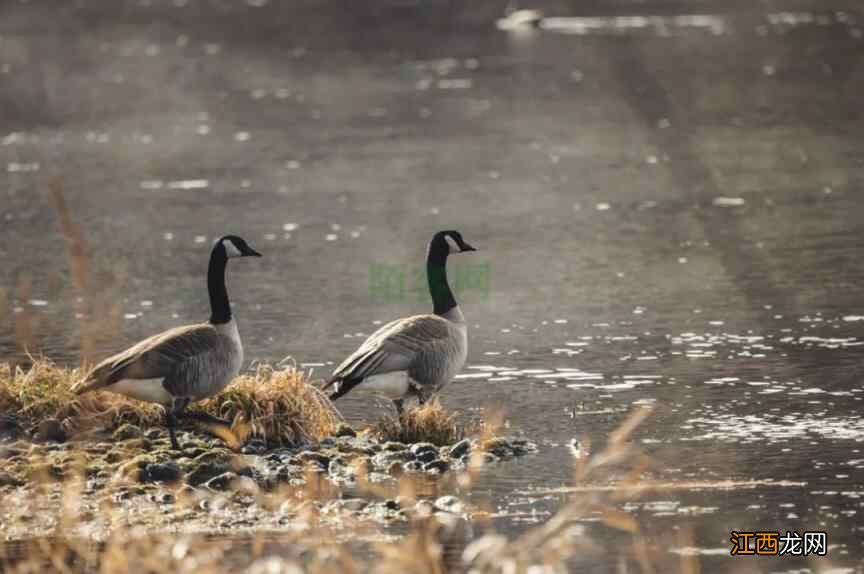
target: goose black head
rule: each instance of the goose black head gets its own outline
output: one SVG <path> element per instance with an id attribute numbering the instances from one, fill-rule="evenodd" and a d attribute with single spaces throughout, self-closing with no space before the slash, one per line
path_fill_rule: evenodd
<path id="1" fill-rule="evenodd" d="M 431 244 L 434 249 L 438 249 L 448 254 L 476 251 L 476 249 L 464 241 L 460 232 L 453 230 L 446 230 L 438 232 L 434 235 Z"/>
<path id="2" fill-rule="evenodd" d="M 261 254 L 250 247 L 245 240 L 238 236 L 234 235 L 225 235 L 217 241 L 217 245 L 221 245 L 224 249 L 228 258 L 241 257 L 261 257 Z"/>

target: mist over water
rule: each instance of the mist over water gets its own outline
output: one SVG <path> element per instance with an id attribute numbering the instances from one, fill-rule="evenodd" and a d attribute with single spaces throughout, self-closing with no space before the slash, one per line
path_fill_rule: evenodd
<path id="1" fill-rule="evenodd" d="M 450 275 L 469 325 L 469 364 L 441 396 L 444 406 L 471 414 L 501 408 L 513 431 L 540 443 L 539 454 L 495 467 L 471 495 L 497 509 L 494 526 L 509 534 L 523 530 L 560 507 L 572 474 L 574 439 L 599 444 L 638 405 L 657 409 L 636 435 L 657 463 L 650 476 L 669 486 L 631 505 L 646 534 L 692 527 L 692 540 L 677 550 L 697 553 L 716 571 L 727 570 L 730 530 L 827 530 L 832 564 L 853 564 L 861 555 L 860 487 L 864 474 L 861 361 L 864 326 L 864 214 L 861 97 L 862 14 L 854 2 L 776 2 L 755 6 L 717 2 L 537 2 L 552 19 L 536 29 L 499 30 L 504 2 L 237 2 L 179 1 L 50 3 L 35 1 L 0 6 L 0 325 L 0 360 L 26 363 L 28 352 L 70 364 L 98 359 L 158 330 L 208 317 L 205 271 L 212 240 L 228 232 L 242 235 L 264 258 L 229 265 L 228 288 L 249 361 L 293 360 L 322 378 L 384 321 L 432 309 L 421 273 L 426 243 L 438 229 L 458 229 L 479 252 L 451 258 Z M 337 403 L 352 423 L 371 422 L 390 407 L 354 392 Z M 770 571 L 789 571 L 806 563 L 777 558 Z"/>

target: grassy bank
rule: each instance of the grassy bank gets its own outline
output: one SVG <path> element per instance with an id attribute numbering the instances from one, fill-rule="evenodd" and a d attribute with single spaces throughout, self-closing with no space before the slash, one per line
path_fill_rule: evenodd
<path id="1" fill-rule="evenodd" d="M 160 426 L 164 423 L 164 414 L 160 406 L 130 399 L 105 391 L 97 391 L 78 396 L 71 392 L 72 385 L 84 375 L 80 370 L 60 367 L 47 360 L 37 360 L 28 368 L 14 368 L 8 364 L 0 364 L 0 410 L 7 426 L 13 425 L 22 431 L 37 435 L 41 432 L 61 432 L 70 438 L 84 437 L 90 432 L 115 429 L 124 423 L 141 427 Z M 278 369 L 268 365 L 261 365 L 253 372 L 239 377 L 219 395 L 198 403 L 194 407 L 234 423 L 231 432 L 240 440 L 253 437 L 264 439 L 271 443 L 321 440 L 337 428 L 341 417 L 325 395 L 310 382 L 304 373 L 293 368 Z M 45 421 L 52 421 L 61 428 L 48 429 Z"/>

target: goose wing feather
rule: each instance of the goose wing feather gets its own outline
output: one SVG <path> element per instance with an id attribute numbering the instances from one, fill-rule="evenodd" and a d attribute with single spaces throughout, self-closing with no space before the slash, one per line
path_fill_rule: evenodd
<path id="1" fill-rule="evenodd" d="M 221 336 L 211 324 L 198 324 L 173 328 L 143 340 L 129 348 L 102 361 L 80 382 L 73 387 L 73 391 L 79 394 L 108 386 L 125 379 L 139 379 L 166 378 L 166 384 L 173 380 L 175 374 L 190 367 L 189 362 L 218 348 L 221 343 Z"/>
<path id="2" fill-rule="evenodd" d="M 436 353 L 449 347 L 447 341 L 451 334 L 447 320 L 435 315 L 419 315 L 396 320 L 383 326 L 369 337 L 356 351 L 342 362 L 334 371 L 328 385 L 339 380 L 358 380 L 372 375 L 404 370 L 411 370 L 428 355 Z"/>

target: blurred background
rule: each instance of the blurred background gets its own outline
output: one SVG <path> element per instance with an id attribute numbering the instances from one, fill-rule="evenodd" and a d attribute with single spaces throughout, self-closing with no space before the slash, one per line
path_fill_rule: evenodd
<path id="1" fill-rule="evenodd" d="M 383 321 L 432 308 L 421 275 L 426 242 L 438 229 L 458 229 L 480 252 L 451 260 L 451 277 L 471 328 L 468 367 L 442 395 L 445 405 L 470 412 L 502 407 L 513 429 L 542 443 L 539 456 L 502 466 L 476 494 L 501 509 L 497 527 L 515 532 L 553 511 L 562 500 L 544 492 L 570 480 L 569 440 L 588 434 L 600 441 L 635 405 L 657 406 L 640 439 L 660 462 L 655 473 L 668 481 L 787 480 L 791 484 L 733 489 L 679 488 L 661 500 L 632 508 L 658 536 L 687 523 L 695 532 L 687 547 L 723 569 L 730 530 L 827 530 L 835 562 L 850 561 L 861 554 L 860 492 L 864 425 L 859 418 L 864 279 L 864 142 L 862 117 L 864 21 L 860 3 L 849 0 L 541 0 L 514 2 L 486 0 L 136 0 L 27 1 L 0 3 L 0 360 L 26 364 L 31 353 L 69 364 L 97 360 L 153 332 L 209 316 L 204 275 L 212 241 L 227 232 L 244 236 L 265 258 L 230 265 L 228 285 L 249 361 L 292 360 L 321 378 Z M 386 413 L 373 399 L 353 394 L 338 404 L 354 423 Z M 535 519 L 513 518 L 535 508 Z"/>

